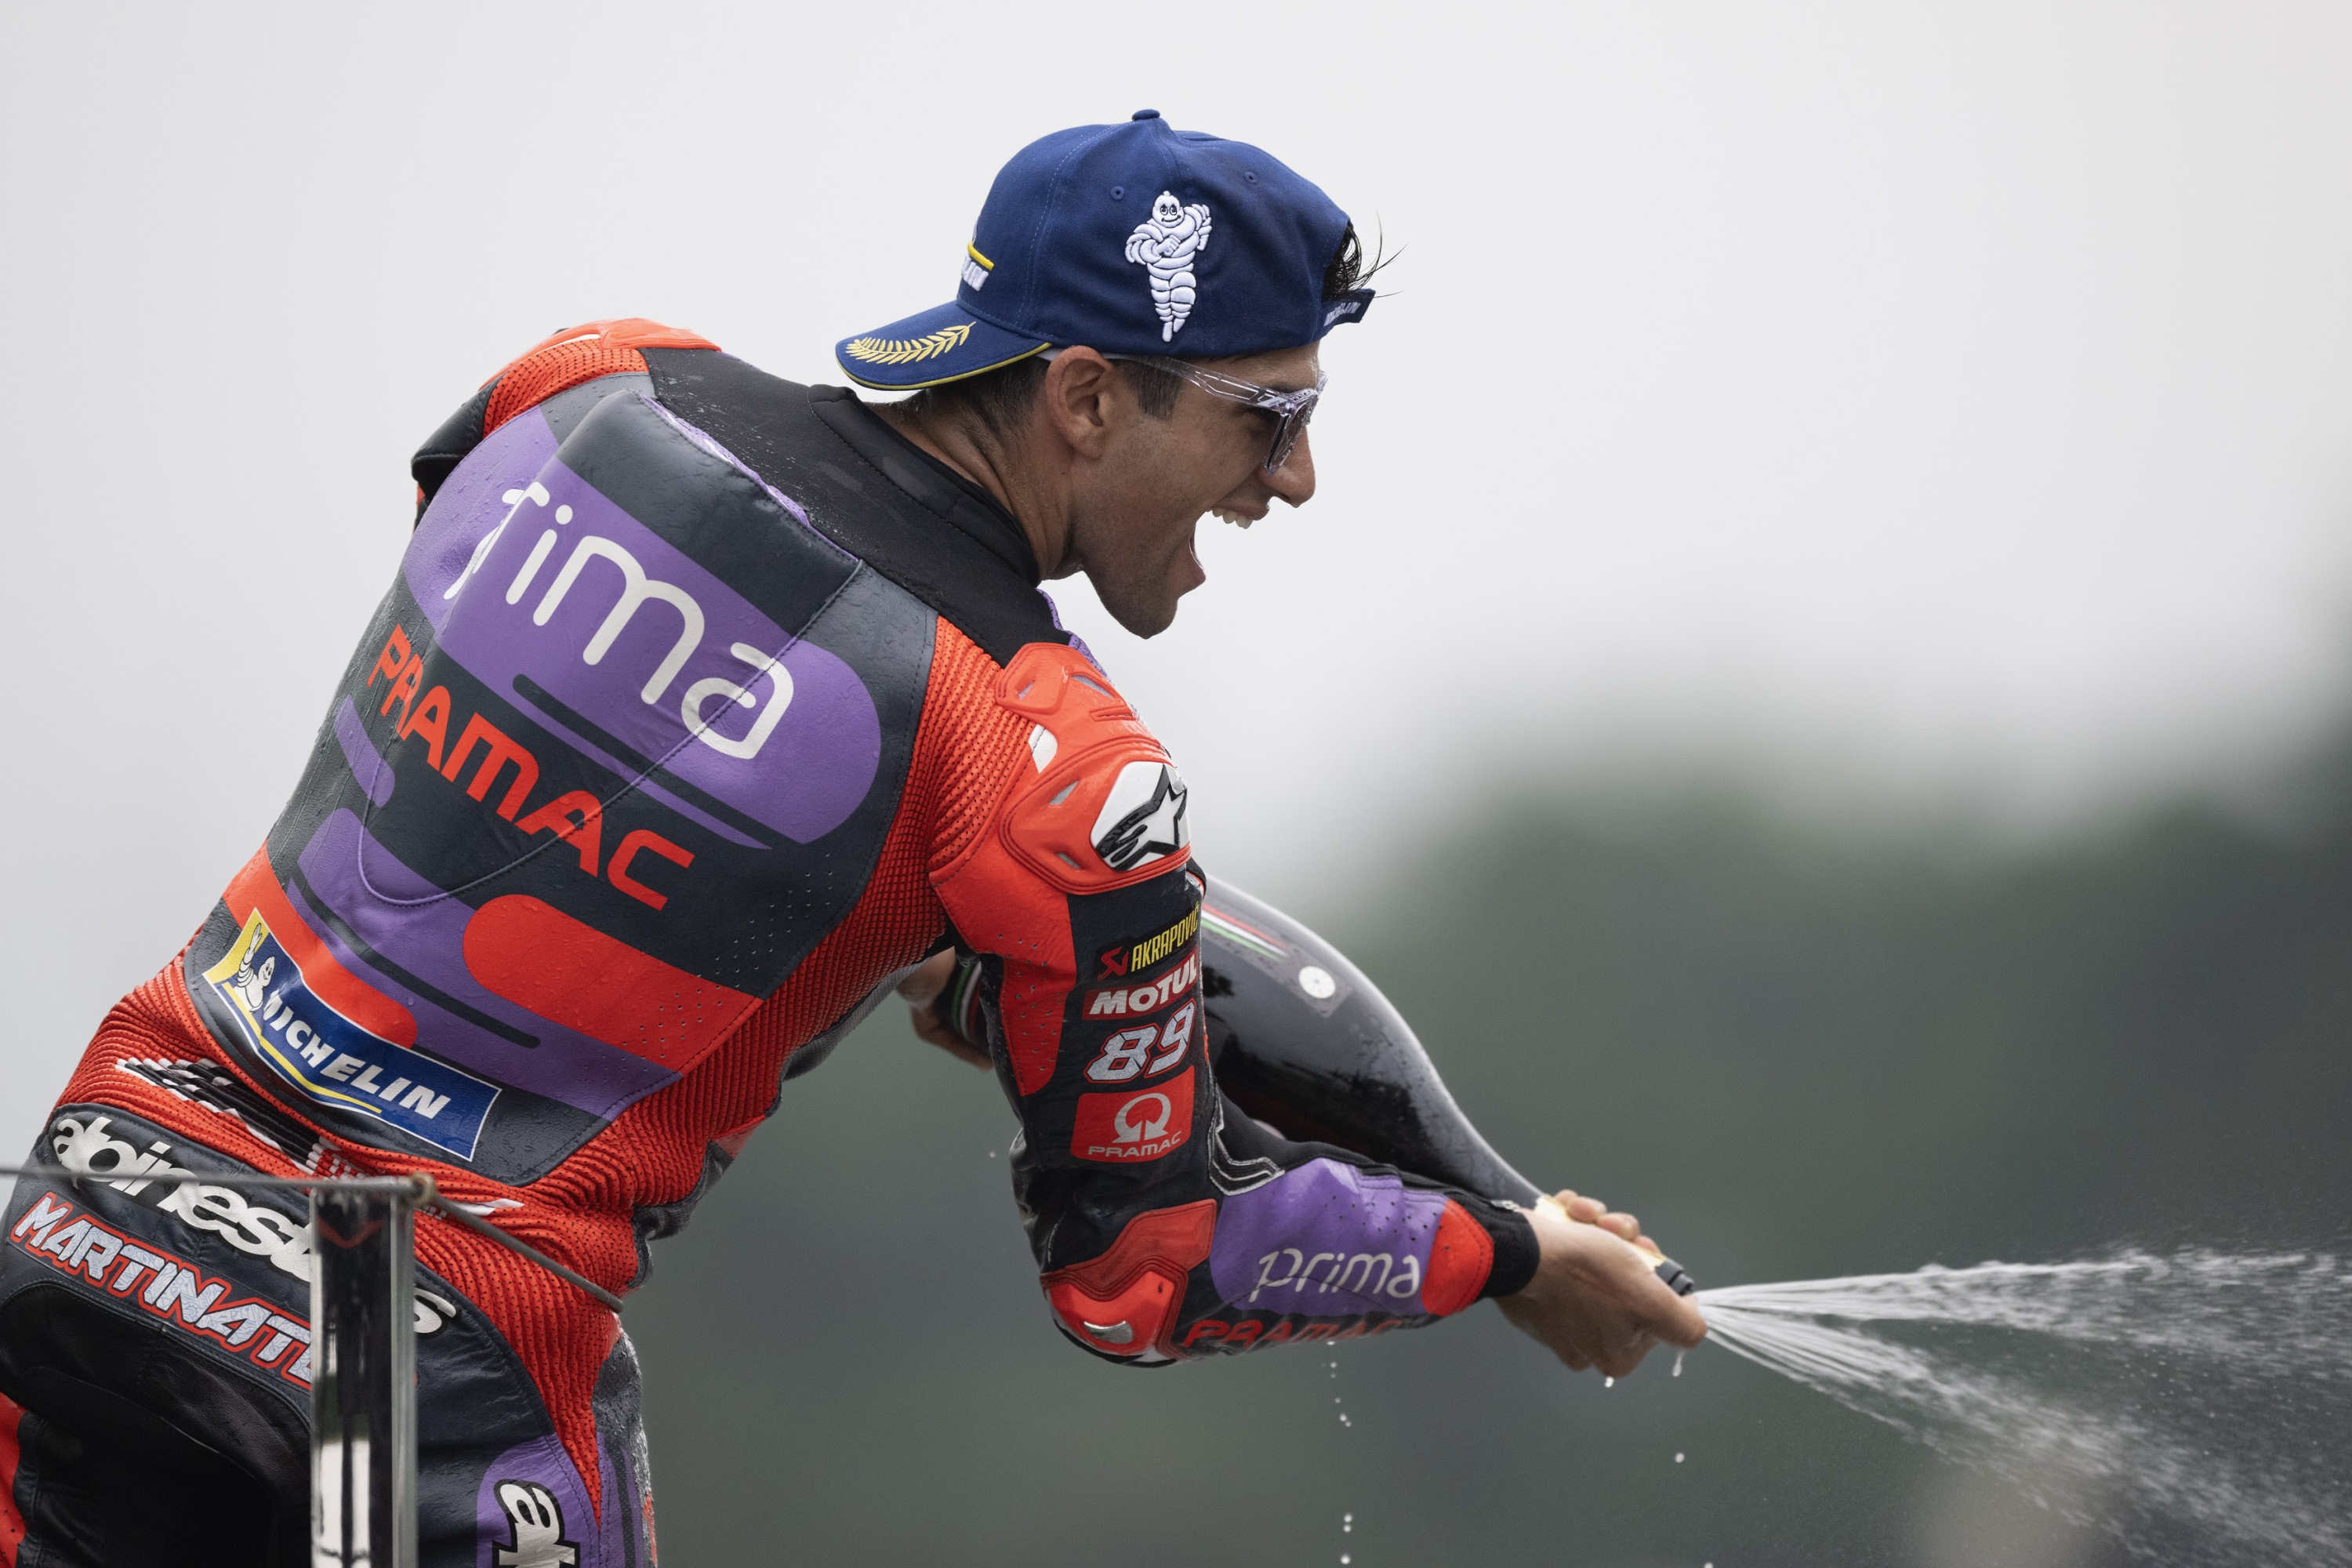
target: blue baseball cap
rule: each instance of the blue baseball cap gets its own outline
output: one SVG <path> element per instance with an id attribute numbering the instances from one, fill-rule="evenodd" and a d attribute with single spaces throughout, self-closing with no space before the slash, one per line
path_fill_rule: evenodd
<path id="1" fill-rule="evenodd" d="M 1319 188 L 1258 148 L 1170 126 L 1154 110 L 1141 110 L 1125 123 L 1071 128 L 1045 137 L 1019 152 L 998 174 L 966 249 L 955 300 L 837 343 L 835 356 L 852 381 L 884 390 L 910 390 L 974 376 L 1057 345 L 1083 344 L 1108 353 L 1217 358 L 1301 346 L 1368 312 L 1374 291 L 1359 288 L 1326 300 L 1324 280 L 1350 222 Z"/>

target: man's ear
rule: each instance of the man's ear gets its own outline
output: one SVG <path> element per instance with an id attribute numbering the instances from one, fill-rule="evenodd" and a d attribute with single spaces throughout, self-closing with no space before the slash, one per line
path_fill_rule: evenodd
<path id="1" fill-rule="evenodd" d="M 1101 458 L 1107 450 L 1113 424 L 1128 412 L 1121 405 L 1131 400 L 1129 389 L 1112 363 L 1092 348 L 1075 346 L 1061 349 L 1049 364 L 1040 395 L 1045 424 L 1074 454 L 1093 461 Z"/>

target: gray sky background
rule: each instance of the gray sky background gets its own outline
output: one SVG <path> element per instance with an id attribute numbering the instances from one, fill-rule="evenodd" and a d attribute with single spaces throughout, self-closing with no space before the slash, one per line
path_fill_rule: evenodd
<path id="1" fill-rule="evenodd" d="M 1372 319 L 1329 340 L 1317 502 L 1243 533 L 1203 524 L 1210 583 L 1150 645 L 1112 629 L 1081 584 L 1061 603 L 1192 778 L 1196 842 L 1210 865 L 1284 901 L 1325 899 L 1507 771 L 1608 772 L 1661 757 L 1713 758 L 1828 799 L 1971 806 L 2008 823 L 2075 822 L 2165 788 L 2256 772 L 2336 710 L 2344 686 L 2352 485 L 2352 11 L 2325 5 L 1971 4 L 1432 7 L 1244 5 L 10 7 L 0 19 L 5 286 L 16 371 L 0 395 L 15 580 L 0 637 L 17 758 L 5 786 L 14 1030 L 1 1047 L 0 1140 L 25 1138 L 107 1003 L 164 961 L 259 838 L 291 783 L 356 628 L 390 579 L 411 517 L 407 454 L 484 376 L 555 327 L 629 313 L 691 327 L 779 374 L 837 382 L 832 342 L 949 298 L 972 217 L 998 163 L 1036 134 L 1143 108 L 1274 151 L 1405 252 Z"/>

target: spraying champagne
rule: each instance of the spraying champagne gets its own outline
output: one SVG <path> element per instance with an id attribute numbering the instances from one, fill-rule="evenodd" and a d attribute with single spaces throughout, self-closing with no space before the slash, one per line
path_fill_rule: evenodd
<path id="1" fill-rule="evenodd" d="M 1329 1143 L 1450 1185 L 1528 1207 L 1545 1195 L 1491 1147 L 1459 1109 L 1412 1029 L 1384 995 L 1338 951 L 1302 924 L 1213 877 L 1202 911 L 1201 950 L 1208 1042 L 1219 1087 L 1241 1110 L 1292 1140 Z M 1658 1263 L 1657 1276 L 1680 1296 L 1696 1288 L 1690 1276 L 1670 1259 Z"/>

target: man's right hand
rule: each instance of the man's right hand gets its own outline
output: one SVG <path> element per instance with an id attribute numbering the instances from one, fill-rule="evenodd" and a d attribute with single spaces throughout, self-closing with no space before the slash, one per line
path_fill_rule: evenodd
<path id="1" fill-rule="evenodd" d="M 1577 1372 L 1596 1366 L 1610 1377 L 1629 1374 L 1655 1343 L 1664 1342 L 1688 1349 L 1704 1338 L 1707 1325 L 1696 1308 L 1660 1281 L 1653 1270 L 1662 1256 L 1631 1215 L 1611 1213 L 1597 1201 L 1566 1190 L 1527 1211 L 1542 1251 L 1535 1276 L 1522 1291 L 1498 1300 L 1506 1316 Z"/>
<path id="2" fill-rule="evenodd" d="M 986 1070 L 992 1066 L 986 1053 L 961 1038 L 940 1019 L 933 1004 L 954 976 L 958 955 L 951 950 L 936 953 L 905 977 L 897 987 L 898 993 L 910 1006 L 910 1024 L 918 1037 L 973 1066 Z"/>

